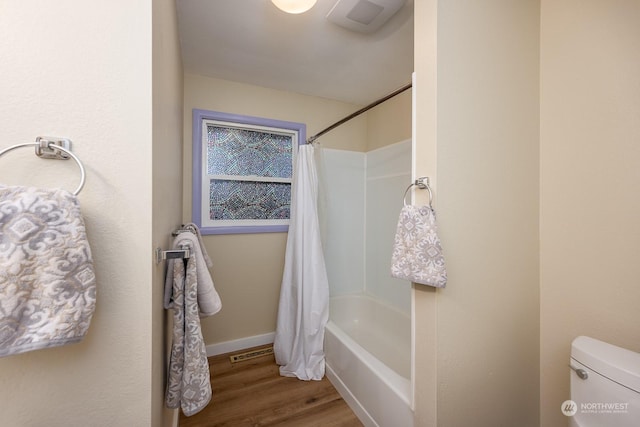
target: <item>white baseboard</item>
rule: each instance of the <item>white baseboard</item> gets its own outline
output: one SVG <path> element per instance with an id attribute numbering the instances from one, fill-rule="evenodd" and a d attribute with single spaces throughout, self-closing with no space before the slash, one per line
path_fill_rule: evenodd
<path id="1" fill-rule="evenodd" d="M 259 335 L 239 339 L 208 345 L 206 347 L 207 357 L 233 352 L 245 349 L 262 345 L 271 344 L 274 342 L 275 332 Z"/>

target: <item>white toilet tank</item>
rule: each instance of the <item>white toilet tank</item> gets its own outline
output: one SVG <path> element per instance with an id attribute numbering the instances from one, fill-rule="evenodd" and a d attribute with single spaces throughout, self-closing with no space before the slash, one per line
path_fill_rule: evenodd
<path id="1" fill-rule="evenodd" d="M 571 353 L 570 368 L 571 399 L 575 404 L 575 414 L 571 416 L 570 427 L 640 427 L 640 353 L 621 348 L 586 336 L 580 336 L 573 341 Z"/>

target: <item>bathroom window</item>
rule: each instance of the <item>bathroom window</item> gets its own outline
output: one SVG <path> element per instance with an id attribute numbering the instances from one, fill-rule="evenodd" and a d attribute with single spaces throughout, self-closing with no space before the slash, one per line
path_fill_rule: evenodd
<path id="1" fill-rule="evenodd" d="M 291 186 L 298 144 L 305 142 L 305 124 L 201 110 L 193 110 L 193 221 L 200 227 L 202 234 L 215 234 L 281 232 L 287 231 L 290 217 Z"/>

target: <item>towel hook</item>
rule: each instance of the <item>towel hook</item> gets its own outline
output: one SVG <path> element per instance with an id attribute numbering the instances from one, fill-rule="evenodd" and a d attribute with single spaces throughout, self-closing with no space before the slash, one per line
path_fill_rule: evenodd
<path id="1" fill-rule="evenodd" d="M 70 145 L 71 141 L 67 139 L 61 138 L 51 139 L 53 138 L 37 137 L 36 142 L 17 144 L 9 147 L 0 151 L 0 157 L 9 152 L 18 148 L 31 146 L 35 146 L 36 155 L 42 158 L 67 160 L 71 158 L 76 162 L 80 170 L 81 176 L 81 180 L 79 185 L 73 193 L 73 194 L 77 196 L 84 186 L 86 178 L 85 168 L 77 156 L 71 152 Z"/>
<path id="2" fill-rule="evenodd" d="M 407 206 L 406 199 L 408 193 L 410 189 L 414 186 L 418 187 L 420 189 L 427 189 L 429 194 L 429 208 L 432 209 L 433 194 L 429 184 L 429 177 L 420 177 L 416 179 L 413 183 L 409 185 L 405 191 L 403 198 L 403 202 L 404 206 Z"/>

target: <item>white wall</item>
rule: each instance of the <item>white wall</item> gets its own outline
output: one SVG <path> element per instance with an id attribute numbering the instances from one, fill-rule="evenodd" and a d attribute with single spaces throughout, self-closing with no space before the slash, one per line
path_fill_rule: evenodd
<path id="1" fill-rule="evenodd" d="M 412 146 L 411 139 L 403 142 L 398 142 L 366 153 L 366 185 L 364 191 L 366 195 L 366 203 L 364 215 L 364 224 L 366 240 L 365 249 L 365 291 L 370 294 L 409 314 L 411 310 L 411 282 L 391 277 L 390 271 L 392 250 L 399 213 L 403 205 L 402 197 L 406 189 L 411 182 Z M 407 194 L 407 202 L 411 203 L 410 194 Z"/>
<path id="2" fill-rule="evenodd" d="M 160 172 L 172 176 L 179 164 L 159 153 L 154 157 L 154 143 L 170 155 L 180 155 L 171 146 L 179 141 L 180 100 L 174 28 L 170 25 L 154 34 L 152 15 L 167 25 L 175 20 L 174 4 L 170 1 L 153 3 L 124 1 L 88 2 L 74 0 L 46 1 L 31 0 L 22 2 L 0 1 L 0 92 L 3 96 L 0 105 L 0 147 L 33 140 L 40 135 L 69 137 L 74 143 L 73 149 L 87 168 L 87 182 L 79 197 L 94 258 L 97 281 L 97 307 L 87 336 L 81 343 L 22 354 L 0 359 L 0 376 L 3 425 L 20 426 L 156 426 L 162 421 L 162 395 L 164 368 L 162 364 L 162 312 L 157 288 L 159 271 L 152 262 L 154 235 L 160 240 L 160 229 L 179 218 L 173 210 L 153 212 L 153 201 L 160 203 L 153 182 Z M 0 158 L 0 183 L 74 187 L 79 176 L 72 165 L 38 159 L 27 149 L 11 158 Z M 151 38 L 161 35 L 172 48 L 154 62 L 152 47 L 162 48 L 160 42 Z M 166 204 L 180 205 L 180 188 L 172 184 L 176 193 L 163 199 Z M 162 94 L 159 87 L 152 88 L 152 79 L 165 79 L 167 93 Z M 171 70 L 152 72 L 153 64 L 168 66 Z M 163 100 L 153 109 L 157 96 Z"/>
<path id="3" fill-rule="evenodd" d="M 638 278 L 640 274 L 640 199 L 637 192 L 640 179 L 640 54 L 640 1 L 565 0 L 561 2 L 542 0 L 541 17 L 541 300 L 540 308 L 541 326 L 541 426 L 565 426 L 567 421 L 560 411 L 560 404 L 569 397 L 569 375 L 567 367 L 571 342 L 577 336 L 584 334 L 640 353 L 640 322 Z"/>
<path id="4" fill-rule="evenodd" d="M 365 197 L 365 179 L 366 157 L 365 153 L 343 150 L 321 149 L 319 205 L 321 229 L 323 236 L 323 246 L 331 296 L 354 294 L 363 292 L 365 285 L 365 230 L 364 223 Z"/>
<path id="5" fill-rule="evenodd" d="M 365 292 L 409 314 L 411 302 L 410 282 L 392 278 L 390 274 L 391 255 L 398 215 L 402 205 L 402 196 L 411 179 L 411 140 L 393 144 L 365 153 L 342 150 L 323 149 L 321 198 L 325 208 L 321 210 L 321 222 L 323 226 L 325 257 L 332 296 Z"/>

